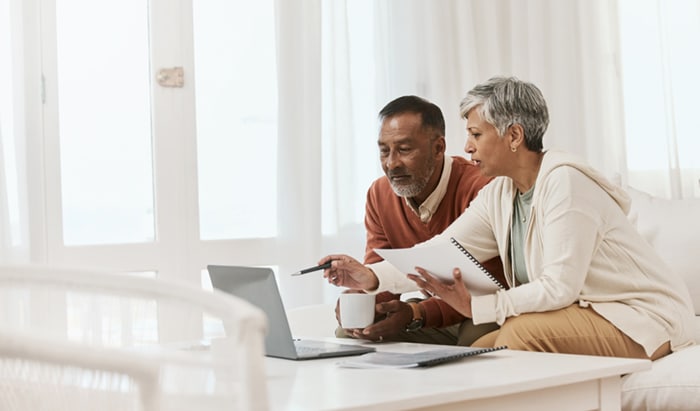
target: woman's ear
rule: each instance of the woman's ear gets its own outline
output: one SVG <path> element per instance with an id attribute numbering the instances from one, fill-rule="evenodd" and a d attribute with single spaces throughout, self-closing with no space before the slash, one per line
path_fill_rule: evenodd
<path id="1" fill-rule="evenodd" d="M 510 146 L 517 149 L 520 145 L 524 145 L 525 143 L 524 129 L 519 123 L 515 123 L 509 127 L 507 132 L 509 140 Z"/>

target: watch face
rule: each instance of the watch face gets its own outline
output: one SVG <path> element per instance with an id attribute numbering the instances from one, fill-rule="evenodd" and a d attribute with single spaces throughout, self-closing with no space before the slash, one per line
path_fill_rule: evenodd
<path id="1" fill-rule="evenodd" d="M 411 331 L 415 331 L 423 327 L 423 320 L 421 319 L 413 319 L 406 327 L 406 331 L 411 332 Z"/>

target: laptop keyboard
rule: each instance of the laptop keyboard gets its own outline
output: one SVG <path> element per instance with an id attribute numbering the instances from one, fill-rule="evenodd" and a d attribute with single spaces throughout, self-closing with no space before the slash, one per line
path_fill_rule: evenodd
<path id="1" fill-rule="evenodd" d="M 317 347 L 301 345 L 296 345 L 296 350 L 297 354 L 302 355 L 320 354 L 322 353 L 327 352 L 327 350 Z"/>
<path id="2" fill-rule="evenodd" d="M 293 340 L 297 356 L 300 358 L 320 358 L 341 356 L 348 355 L 357 355 L 376 350 L 374 348 L 351 344 L 347 344 L 317 340 Z"/>
<path id="3" fill-rule="evenodd" d="M 313 341 L 307 340 L 302 341 L 296 340 L 294 342 L 296 350 L 298 354 L 315 354 L 320 353 L 327 352 L 329 348 L 329 344 L 322 342 Z"/>

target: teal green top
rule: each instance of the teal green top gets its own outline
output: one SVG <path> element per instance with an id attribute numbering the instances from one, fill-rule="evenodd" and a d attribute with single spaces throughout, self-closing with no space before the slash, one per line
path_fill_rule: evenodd
<path id="1" fill-rule="evenodd" d="M 524 284 L 529 282 L 523 249 L 524 240 L 530 217 L 532 200 L 534 191 L 534 186 L 524 194 L 517 193 L 514 200 L 511 240 L 511 252 L 512 268 L 518 284 Z"/>

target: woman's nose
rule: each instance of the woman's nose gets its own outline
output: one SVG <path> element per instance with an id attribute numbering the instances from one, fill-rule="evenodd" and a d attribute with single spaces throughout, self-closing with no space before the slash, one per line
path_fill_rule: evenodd
<path id="1" fill-rule="evenodd" d="M 465 144 L 464 151 L 469 154 L 472 154 L 475 150 L 475 146 L 473 143 L 472 137 L 468 136 Z"/>

